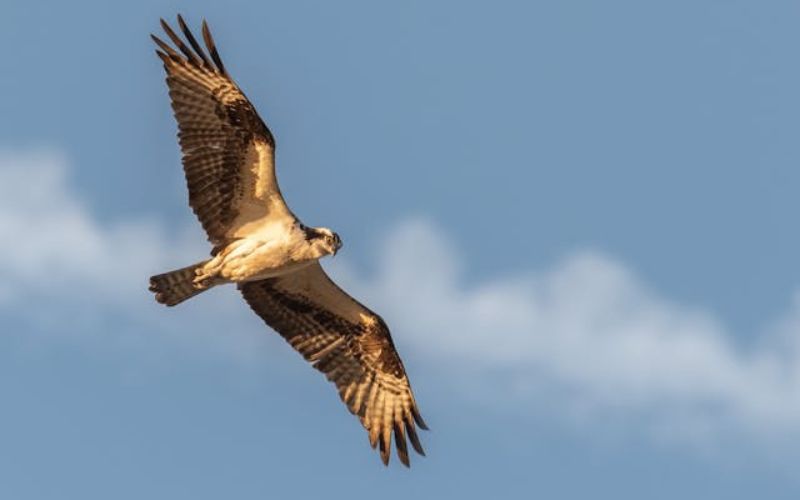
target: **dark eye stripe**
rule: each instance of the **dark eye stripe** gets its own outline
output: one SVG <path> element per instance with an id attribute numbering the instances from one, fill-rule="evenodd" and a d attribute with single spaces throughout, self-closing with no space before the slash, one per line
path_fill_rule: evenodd
<path id="1" fill-rule="evenodd" d="M 307 240 L 311 240 L 316 238 L 320 236 L 320 233 L 315 229 L 301 224 L 301 228 L 304 232 Z"/>

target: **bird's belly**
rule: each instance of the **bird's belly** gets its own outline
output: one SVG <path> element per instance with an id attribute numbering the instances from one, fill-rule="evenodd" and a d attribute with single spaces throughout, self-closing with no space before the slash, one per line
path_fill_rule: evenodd
<path id="1" fill-rule="evenodd" d="M 240 240 L 233 243 L 221 253 L 222 257 L 219 274 L 225 281 L 242 282 L 260 280 L 278 276 L 295 271 L 312 263 L 314 260 L 306 260 L 298 261 L 291 258 L 290 248 L 279 242 L 271 242 Z"/>

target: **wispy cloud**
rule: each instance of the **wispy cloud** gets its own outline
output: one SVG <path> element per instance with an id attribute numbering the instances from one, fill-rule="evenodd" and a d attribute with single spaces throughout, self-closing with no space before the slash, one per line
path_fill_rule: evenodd
<path id="1" fill-rule="evenodd" d="M 198 229 L 174 233 L 152 220 L 123 220 L 104 224 L 90 212 L 68 180 L 68 163 L 63 154 L 52 150 L 39 149 L 20 151 L 0 150 L 0 241 L 4 242 L 3 257 L 0 261 L 0 314 L 6 322 L 24 323 L 33 331 L 64 336 L 102 338 L 105 344 L 151 344 L 157 352 L 164 348 L 163 340 L 190 339 L 184 346 L 205 346 L 250 362 L 258 356 L 260 335 L 245 328 L 227 329 L 224 324 L 240 325 L 241 314 L 228 314 L 239 301 L 234 293 L 213 295 L 203 300 L 202 307 L 192 306 L 166 314 L 164 307 L 155 303 L 147 289 L 147 278 L 152 274 L 178 267 L 207 255 L 209 249 Z"/>
<path id="2" fill-rule="evenodd" d="M 610 412 L 617 415 L 643 417 L 662 432 L 743 431 L 763 436 L 784 436 L 800 429 L 800 301 L 766 333 L 758 346 L 747 349 L 738 346 L 719 320 L 707 312 L 660 297 L 620 262 L 596 252 L 585 251 L 566 256 L 550 269 L 538 272 L 526 271 L 468 286 L 458 250 L 441 229 L 423 218 L 403 223 L 392 231 L 381 248 L 379 269 L 373 277 L 362 278 L 345 268 L 341 274 L 351 286 L 389 316 L 396 330 L 413 342 L 414 355 L 463 371 L 454 375 L 478 378 L 501 371 L 509 384 L 492 389 L 520 403 L 522 398 L 545 392 L 559 404 L 589 412 Z"/>
<path id="3" fill-rule="evenodd" d="M 125 221 L 103 226 L 87 209 L 67 183 L 67 162 L 59 152 L 42 150 L 20 152 L 0 151 L 0 241 L 5 242 L 4 258 L 0 260 L 0 280 L 5 290 L 4 296 L 6 301 L 22 293 L 45 295 L 62 294 L 69 290 L 84 289 L 84 293 L 98 294 L 104 301 L 128 297 L 135 288 L 141 288 L 144 276 L 167 263 L 174 263 L 181 254 L 197 255 L 201 245 L 190 243 L 187 237 L 167 238 L 164 230 L 150 221 Z"/>
<path id="4" fill-rule="evenodd" d="M 649 288 L 623 263 L 593 251 L 576 252 L 544 271 L 525 270 L 479 283 L 468 282 L 460 252 L 441 229 L 423 218 L 405 222 L 391 230 L 377 251 L 378 265 L 373 275 L 364 276 L 339 258 L 329 264 L 342 284 L 388 318 L 406 355 L 430 367 L 445 366 L 452 385 L 473 393 L 472 397 L 500 399 L 535 413 L 537 405 L 519 403 L 545 395 L 562 408 L 579 408 L 591 415 L 599 413 L 639 418 L 672 432 L 687 429 L 744 432 L 767 438 L 798 433 L 800 424 L 800 296 L 755 347 L 738 346 L 720 320 L 707 312 L 663 297 Z M 143 287 L 147 274 L 193 260 L 204 252 L 203 241 L 169 234 L 157 224 L 145 221 L 100 224 L 68 186 L 65 159 L 54 153 L 5 153 L 0 154 L 0 241 L 7 242 L 0 264 L 0 309 L 17 309 L 29 298 L 47 298 L 51 314 L 71 315 L 81 306 L 86 314 L 101 314 L 97 302 L 146 320 L 156 309 Z M 235 309 L 239 317 L 246 310 L 233 293 L 218 295 L 211 310 L 193 309 L 195 323 L 214 322 L 213 316 Z M 230 352 L 251 352 L 253 339 L 262 334 L 260 328 L 250 336 L 232 335 L 229 328 L 220 341 L 233 343 Z M 500 376 L 505 381 L 500 390 L 479 381 Z M 175 328 L 161 316 L 149 326 L 164 329 Z M 179 321 L 192 321 L 190 314 L 182 314 Z"/>

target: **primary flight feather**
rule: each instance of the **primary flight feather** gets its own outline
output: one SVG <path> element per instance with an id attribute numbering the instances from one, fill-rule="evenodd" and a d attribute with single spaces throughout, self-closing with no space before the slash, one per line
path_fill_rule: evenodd
<path id="1" fill-rule="evenodd" d="M 276 180 L 273 135 L 224 67 L 205 20 L 201 27 L 207 55 L 180 15 L 178 24 L 185 41 L 162 19 L 161 25 L 174 47 L 152 35 L 167 74 L 166 80 L 178 129 L 190 204 L 213 245 L 210 259 L 150 278 L 150 287 L 157 301 L 172 307 L 218 284 L 235 283 L 252 310 L 335 385 L 343 402 L 367 430 L 372 448 L 379 447 L 381 458 L 388 465 L 393 437 L 400 462 L 409 466 L 407 441 L 418 453 L 424 455 L 415 427 L 427 428 L 419 412 L 405 370 L 383 319 L 339 288 L 325 273 L 318 259 L 336 253 L 342 245 L 339 236 L 329 229 L 305 226 L 286 205 Z"/>

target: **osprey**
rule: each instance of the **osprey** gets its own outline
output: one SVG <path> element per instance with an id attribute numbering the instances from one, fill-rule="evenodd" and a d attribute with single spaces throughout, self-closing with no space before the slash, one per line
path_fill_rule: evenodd
<path id="1" fill-rule="evenodd" d="M 224 67 L 205 20 L 201 32 L 208 52 L 207 56 L 179 14 L 177 20 L 187 44 L 161 19 L 161 26 L 176 48 L 151 35 L 159 48 L 156 52 L 163 62 L 183 156 L 182 160 L 189 193 L 189 202 L 213 245 L 210 259 L 150 278 L 150 288 L 158 302 L 172 307 L 214 286 L 234 282 L 253 311 L 336 386 L 343 402 L 367 430 L 372 448 L 379 446 L 382 462 L 388 465 L 393 434 L 399 460 L 408 467 L 407 437 L 418 454 L 425 455 L 414 427 L 427 428 L 419 412 L 405 371 L 384 320 L 338 287 L 325 273 L 318 259 L 336 253 L 343 243 L 331 229 L 307 227 L 291 212 L 281 194 L 275 174 L 273 135 Z"/>

